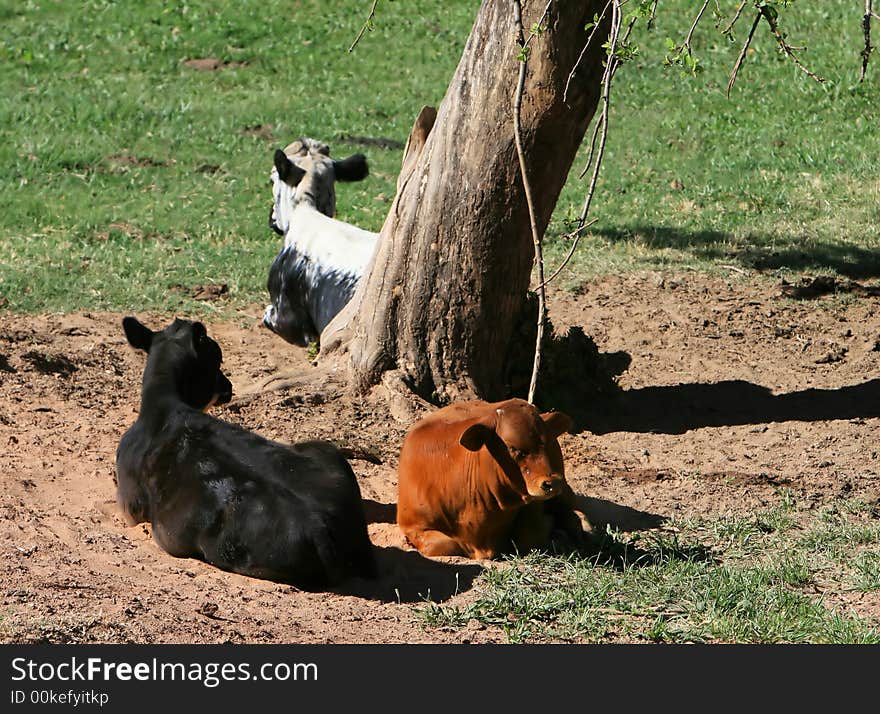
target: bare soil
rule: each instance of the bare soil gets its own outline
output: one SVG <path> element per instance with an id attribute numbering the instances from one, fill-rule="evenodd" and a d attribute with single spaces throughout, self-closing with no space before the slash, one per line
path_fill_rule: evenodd
<path id="1" fill-rule="evenodd" d="M 378 454 L 382 464 L 354 460 L 382 570 L 379 580 L 352 583 L 339 592 L 314 594 L 221 571 L 199 561 L 171 558 L 154 543 L 148 526 L 125 527 L 115 504 L 114 463 L 117 441 L 136 418 L 144 358 L 125 343 L 119 314 L 93 313 L 32 316 L 0 314 L 0 642 L 66 642 L 443 643 L 504 641 L 500 630 L 473 625 L 462 630 L 424 629 L 413 611 L 424 598 L 462 604 L 474 596 L 473 580 L 487 564 L 458 559 L 427 560 L 408 547 L 394 523 L 397 450 L 415 412 L 387 399 L 383 390 L 360 398 L 340 394 L 332 387 L 262 391 L 234 401 L 215 414 L 283 442 L 320 438 Z M 783 287 L 687 274 L 644 273 L 587 281 L 574 293 L 554 290 L 549 299 L 556 327 L 581 326 L 603 354 L 626 353 L 631 359 L 617 393 L 597 396 L 583 405 L 582 431 L 562 438 L 568 477 L 598 528 L 606 522 L 624 530 L 652 527 L 661 517 L 752 512 L 778 502 L 783 488 L 794 494 L 801 509 L 814 509 L 844 495 L 877 501 L 880 496 L 878 430 L 880 416 L 880 319 L 877 296 L 864 292 L 798 301 L 784 295 Z M 248 393 L 276 373 L 314 371 L 306 351 L 288 345 L 259 326 L 260 305 L 234 322 L 209 324 L 209 331 L 224 349 L 224 366 L 239 395 Z M 858 614 L 880 620 L 880 601 L 874 596 L 847 596 L 844 603 Z M 174 315 L 139 315 L 153 327 L 164 326 Z"/>

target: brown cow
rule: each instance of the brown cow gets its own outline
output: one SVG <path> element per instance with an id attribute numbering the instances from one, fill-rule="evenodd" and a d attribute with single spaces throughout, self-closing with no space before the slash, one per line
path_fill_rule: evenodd
<path id="1" fill-rule="evenodd" d="M 582 536 L 580 521 L 571 508 L 575 498 L 564 477 L 563 456 L 556 437 L 572 428 L 570 418 L 561 412 L 541 413 L 532 405 L 518 398 L 496 403 L 473 401 L 452 404 L 422 419 L 411 428 L 402 445 L 399 464 L 398 524 L 408 539 L 424 556 L 463 555 L 476 559 L 491 558 L 513 547 L 520 552 L 549 544 L 552 529 L 562 527 L 578 544 Z"/>

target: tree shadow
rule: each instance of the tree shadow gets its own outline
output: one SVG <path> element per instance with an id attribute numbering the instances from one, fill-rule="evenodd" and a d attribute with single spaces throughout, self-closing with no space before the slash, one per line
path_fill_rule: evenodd
<path id="1" fill-rule="evenodd" d="M 590 403 L 570 404 L 577 427 L 599 435 L 617 431 L 648 433 L 679 434 L 698 428 L 799 421 L 809 422 L 880 417 L 880 378 L 835 389 L 808 389 L 774 396 L 768 388 L 742 380 L 734 380 L 716 383 L 697 383 L 651 387 L 622 391 L 610 398 Z"/>
<path id="2" fill-rule="evenodd" d="M 792 270 L 832 271 L 852 279 L 880 278 L 880 255 L 877 251 L 835 241 L 809 240 L 800 235 L 792 234 L 786 243 L 778 236 L 750 235 L 743 239 L 726 232 L 701 230 L 694 231 L 675 227 L 636 225 L 623 228 L 596 229 L 592 232 L 614 242 L 628 242 L 636 238 L 647 246 L 655 248 L 670 248 L 689 252 L 703 259 L 737 261 L 741 266 L 759 271 L 786 268 Z"/>
<path id="3" fill-rule="evenodd" d="M 430 559 L 413 550 L 404 550 L 394 547 L 374 547 L 378 573 L 376 579 L 353 578 L 342 587 L 332 590 L 338 594 L 345 594 L 386 603 L 414 603 L 428 600 L 439 603 L 470 589 L 475 579 L 485 570 L 481 565 L 463 558 Z"/>
<path id="4" fill-rule="evenodd" d="M 628 368 L 631 358 L 626 352 L 601 353 L 591 338 L 578 326 L 561 335 L 551 331 L 544 344 L 544 357 L 534 400 L 541 409 L 563 411 L 573 419 L 575 434 L 585 430 L 598 435 L 619 431 L 646 433 L 680 434 L 696 428 L 729 426 L 794 421 L 825 421 L 880 417 L 880 378 L 834 389 L 811 388 L 774 396 L 769 388 L 742 380 L 731 380 L 714 383 L 693 383 L 622 390 L 617 383 L 618 376 Z M 523 397 L 528 390 L 520 372 L 511 392 Z"/>
<path id="5" fill-rule="evenodd" d="M 626 352 L 601 353 L 592 338 L 586 335 L 580 326 L 572 326 L 564 333 L 557 333 L 550 320 L 547 320 L 545 336 L 542 342 L 542 360 L 535 392 L 535 402 L 540 408 L 564 411 L 577 422 L 577 417 L 587 403 L 611 398 L 621 391 L 616 380 L 630 366 L 631 356 Z M 527 398 L 530 384 L 536 331 L 537 299 L 534 293 L 529 293 L 518 323 L 518 333 L 512 342 L 513 347 L 508 358 L 505 379 L 507 396 Z"/>

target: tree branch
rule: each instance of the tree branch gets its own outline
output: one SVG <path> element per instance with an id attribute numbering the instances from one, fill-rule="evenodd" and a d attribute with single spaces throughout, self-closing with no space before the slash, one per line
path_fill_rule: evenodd
<path id="1" fill-rule="evenodd" d="M 367 19 L 347 52 L 351 53 L 354 50 L 358 43 L 370 26 L 376 10 L 379 0 L 374 0 Z"/>
<path id="2" fill-rule="evenodd" d="M 574 253 L 578 245 L 581 236 L 585 230 L 597 222 L 599 219 L 593 219 L 579 227 L 568 236 L 573 236 L 573 241 L 572 246 L 562 262 L 552 274 L 545 280 L 536 289 L 542 288 L 548 284 L 558 276 L 567 265 Z"/>
<path id="3" fill-rule="evenodd" d="M 723 35 L 729 35 L 732 31 L 734 26 L 740 17 L 748 1 L 749 0 L 743 0 L 739 6 L 730 22 L 725 29 L 721 30 Z"/>
<path id="4" fill-rule="evenodd" d="M 759 6 L 759 13 L 766 21 L 782 52 L 791 59 L 800 70 L 816 81 L 821 83 L 825 80 L 808 69 L 800 62 L 794 53 L 793 48 L 786 43 L 785 39 L 779 30 L 774 10 L 768 6 L 763 4 Z"/>
<path id="5" fill-rule="evenodd" d="M 862 60 L 862 64 L 860 72 L 859 81 L 862 82 L 865 78 L 870 56 L 873 50 L 870 39 L 871 23 L 872 16 L 874 16 L 872 4 L 872 0 L 865 0 L 865 11 L 862 22 L 864 35 L 864 48 L 861 53 Z"/>
<path id="6" fill-rule="evenodd" d="M 538 287 L 542 289 L 560 274 L 571 258 L 585 229 L 596 221 L 587 222 L 587 218 L 597 184 L 607 139 L 611 84 L 620 63 L 616 53 L 620 36 L 622 17 L 621 0 L 612 0 L 612 19 L 608 43 L 608 56 L 603 76 L 602 103 L 602 111 L 593 133 L 590 154 L 580 177 L 584 176 L 592 163 L 593 171 L 582 211 L 576 228 L 567 236 L 573 239 L 572 246 L 562 263 L 547 280 L 543 280 Z M 623 39 L 627 39 L 634 26 L 635 18 L 629 24 Z M 596 146 L 597 136 L 599 140 L 598 150 Z"/>
<path id="7" fill-rule="evenodd" d="M 711 0 L 705 0 L 701 8 L 696 16 L 688 33 L 682 46 L 690 55 L 691 51 L 690 43 L 696 28 Z"/>
<path id="8" fill-rule="evenodd" d="M 581 62 L 591 44 L 595 34 L 606 14 L 608 9 L 616 0 L 608 0 L 601 13 L 593 26 L 592 31 L 580 54 L 567 78 L 563 94 L 563 101 L 567 103 L 568 90 L 571 82 L 580 65 Z"/>
<path id="9" fill-rule="evenodd" d="M 726 95 L 729 100 L 731 90 L 736 80 L 737 75 L 746 55 L 749 46 L 760 21 L 762 15 L 759 11 L 756 15 L 746 40 L 742 48 L 732 71 L 730 79 L 727 88 Z"/>
<path id="10" fill-rule="evenodd" d="M 648 18 L 646 24 L 646 29 L 650 31 L 653 27 L 655 19 L 657 6 L 660 0 L 653 0 L 652 4 L 650 8 Z"/>

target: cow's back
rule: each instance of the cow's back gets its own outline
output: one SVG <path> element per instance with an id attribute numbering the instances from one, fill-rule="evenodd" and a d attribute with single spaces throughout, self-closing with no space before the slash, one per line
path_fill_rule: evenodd
<path id="1" fill-rule="evenodd" d="M 471 552 L 468 533 L 478 521 L 485 521 L 479 502 L 481 498 L 477 491 L 490 483 L 494 467 L 487 453 L 470 451 L 459 443 L 460 436 L 470 425 L 485 418 L 492 408 L 485 402 L 474 401 L 449 405 L 425 417 L 410 429 L 401 448 L 398 470 L 398 490 L 397 523 L 412 544 L 419 548 L 420 534 L 427 530 L 445 533 L 458 542 L 464 554 Z"/>
<path id="2" fill-rule="evenodd" d="M 143 489 L 151 501 L 151 517 L 155 539 L 168 553 L 180 557 L 196 557 L 226 570 L 292 584 L 305 589 L 316 589 L 332 585 L 351 575 L 372 575 L 374 564 L 358 483 L 350 465 L 332 445 L 314 441 L 288 447 L 195 411 L 174 430 L 164 430 L 161 444 L 155 442 L 136 479 L 126 478 L 126 482 L 153 482 Z M 122 455 L 122 470 L 127 470 L 128 455 Z"/>
<path id="3" fill-rule="evenodd" d="M 408 501 L 417 494 L 421 496 L 425 491 L 436 492 L 441 496 L 452 497 L 458 488 L 457 477 L 465 468 L 468 461 L 477 459 L 474 453 L 462 447 L 459 441 L 462 431 L 483 416 L 485 402 L 469 402 L 449 405 L 423 418 L 408 431 L 401 448 L 398 470 L 400 495 L 405 500 L 404 511 L 411 505 Z"/>

